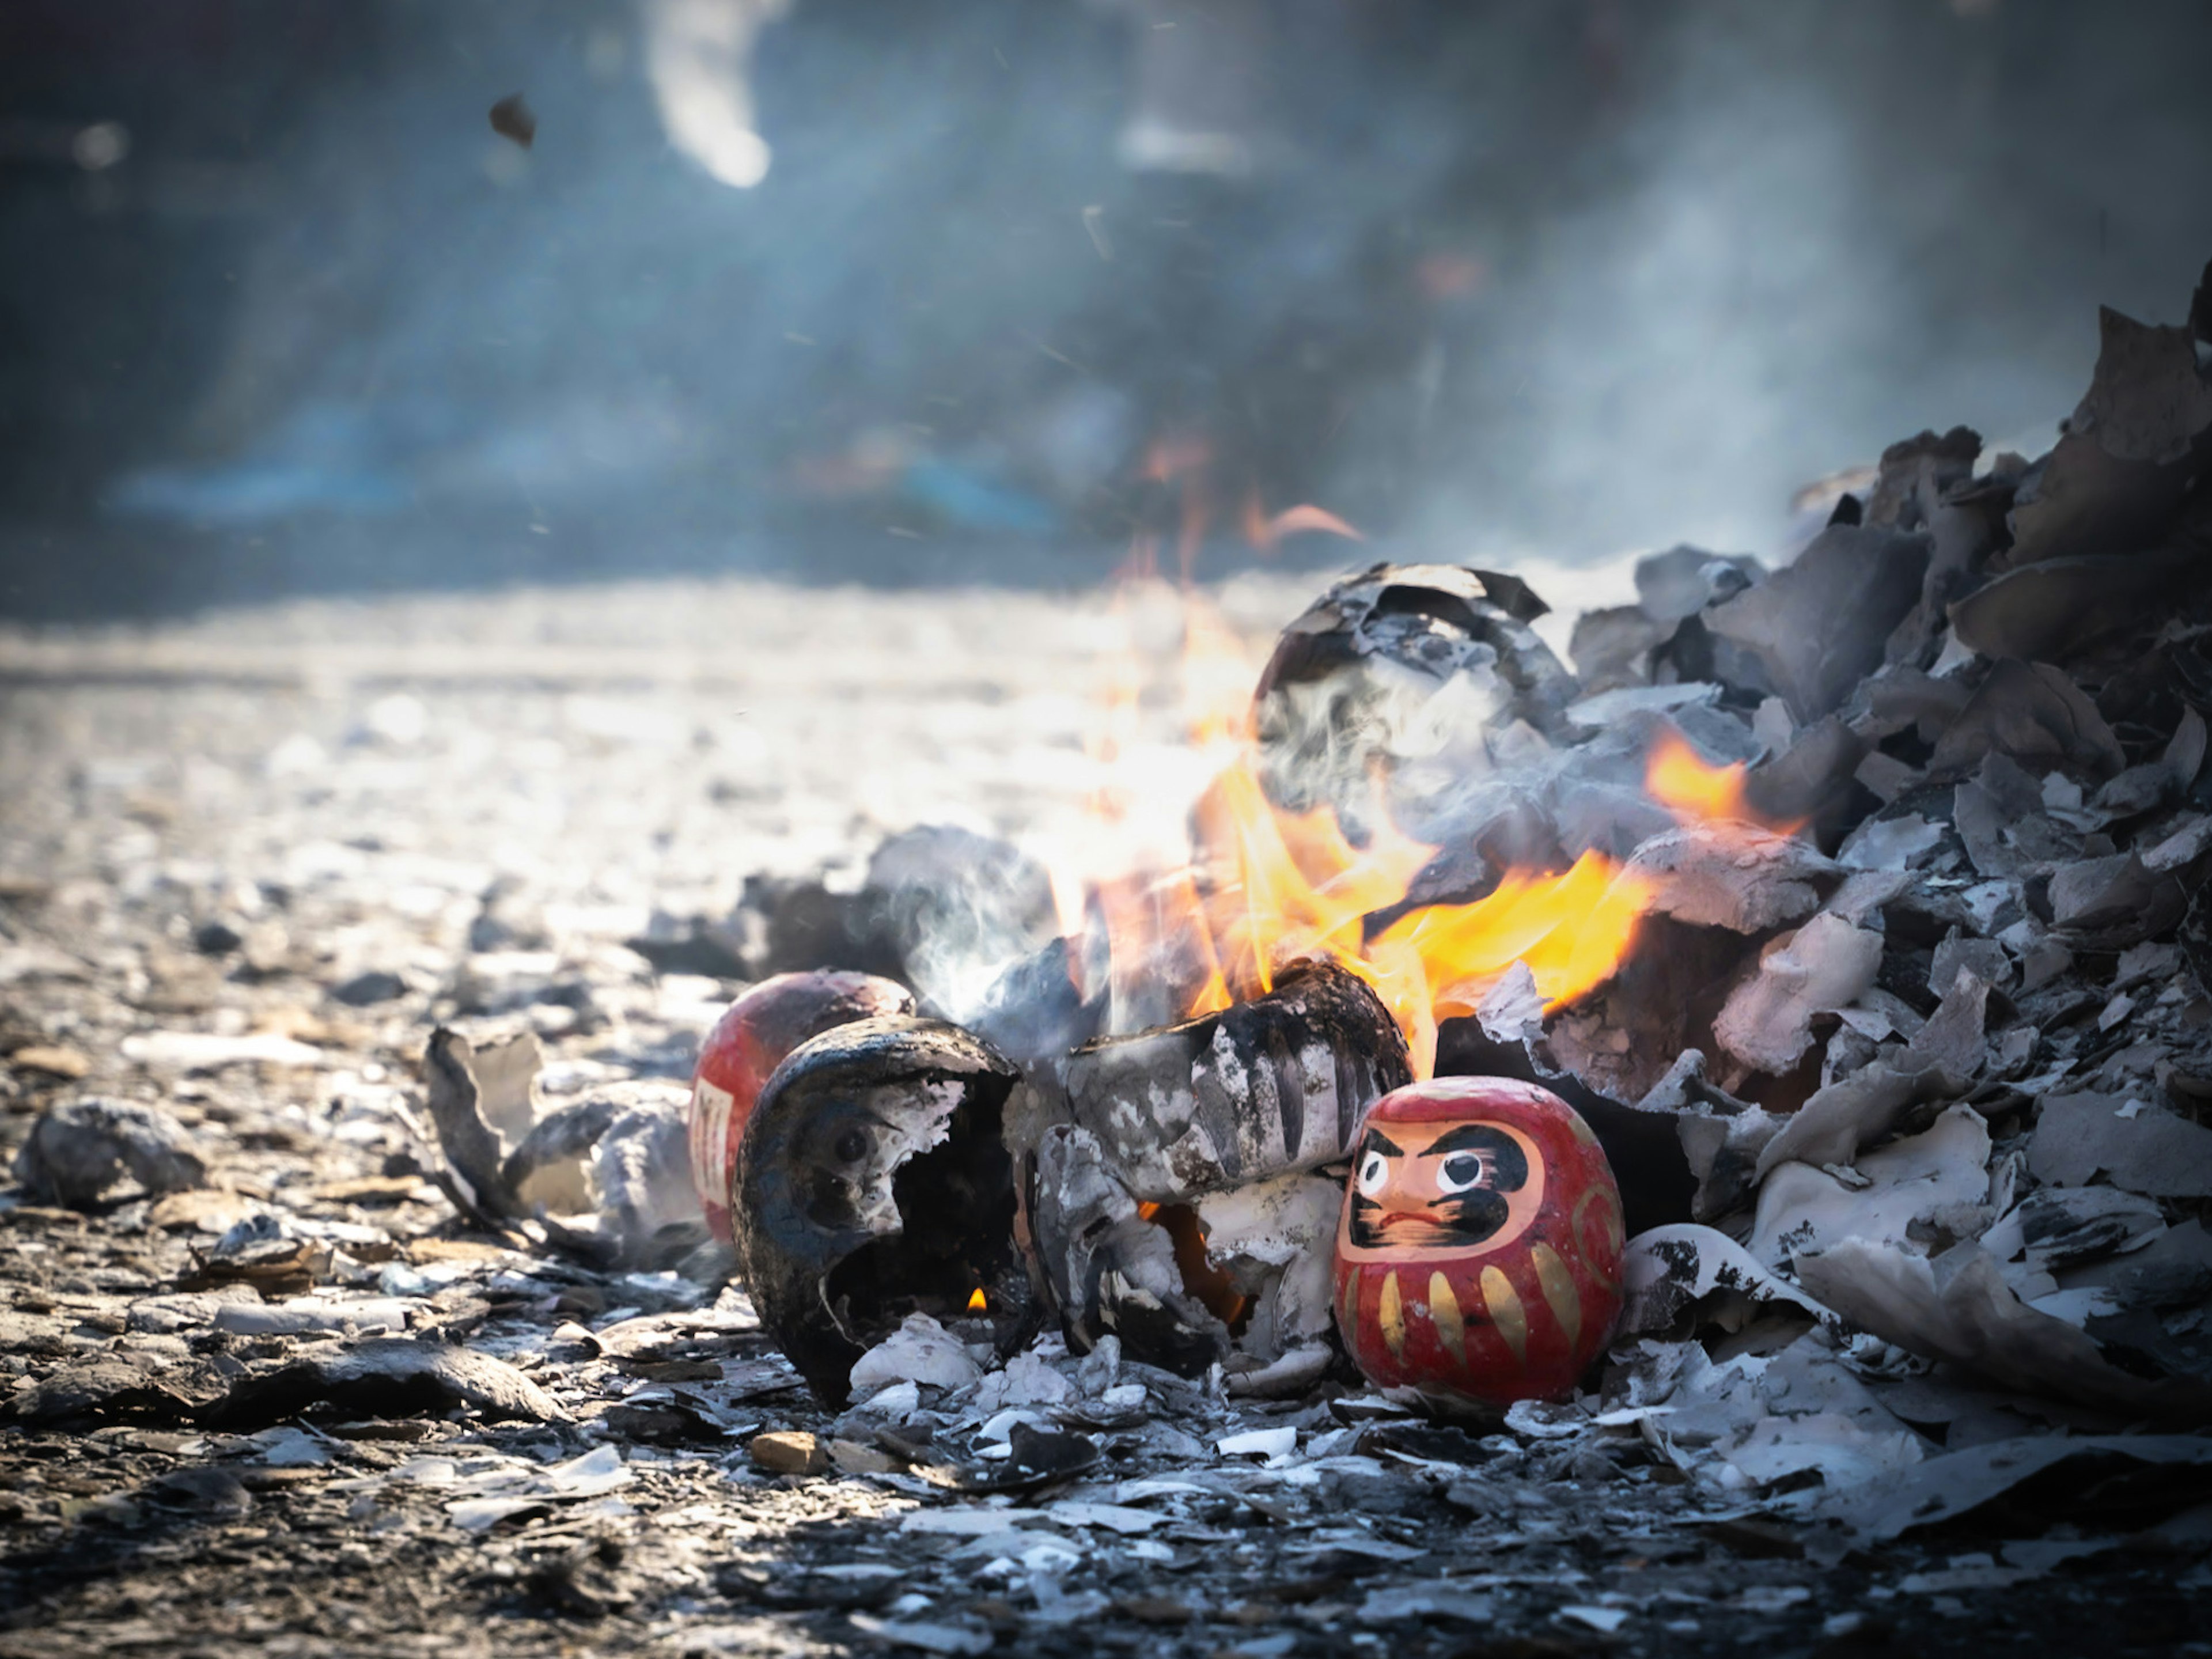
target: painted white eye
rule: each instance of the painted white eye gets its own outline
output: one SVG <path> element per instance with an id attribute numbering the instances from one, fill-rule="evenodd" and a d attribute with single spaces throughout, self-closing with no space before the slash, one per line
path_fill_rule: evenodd
<path id="1" fill-rule="evenodd" d="M 1437 1184 L 1444 1193 L 1457 1194 L 1477 1188 L 1484 1183 L 1486 1172 L 1483 1157 L 1480 1152 L 1463 1151 L 1450 1153 L 1441 1162 L 1437 1175 Z"/>
<path id="2" fill-rule="evenodd" d="M 1381 1152 L 1370 1151 L 1362 1159 L 1358 1176 L 1358 1188 L 1363 1195 L 1373 1199 L 1382 1191 L 1386 1183 L 1389 1171 L 1389 1162 Z"/>

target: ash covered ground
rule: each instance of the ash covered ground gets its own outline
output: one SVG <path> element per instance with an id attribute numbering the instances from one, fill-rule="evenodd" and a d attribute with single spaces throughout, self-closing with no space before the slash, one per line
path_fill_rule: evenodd
<path id="1" fill-rule="evenodd" d="M 1890 1529 L 1809 1523 L 1686 1473 L 1698 1453 L 1602 1401 L 1468 1428 L 1422 1422 L 1341 1383 L 1272 1402 L 1048 1342 L 942 1412 L 933 1435 L 883 1414 L 817 1408 L 709 1258 L 628 1272 L 470 1228 L 436 1185 L 418 1068 L 433 1024 L 539 1040 L 545 1097 L 681 1102 L 698 1040 L 737 985 L 641 954 L 675 915 L 728 913 L 749 874 L 859 866 L 885 832 L 949 816 L 1017 837 L 1074 806 L 1097 673 L 1130 635 L 1106 599 L 962 593 L 883 595 L 708 584 L 237 612 L 147 631 L 11 636 L 0 733 L 0 1083 L 11 1151 L 47 1107 L 89 1097 L 162 1107 L 191 1135 L 204 1182 L 125 1181 L 72 1208 L 19 1190 L 0 1200 L 1 1347 L 15 1421 L 0 1432 L 0 1652 L 1145 1651 L 1261 1656 L 1381 1648 L 1418 1653 L 2189 1651 L 2207 1578 L 2200 1464 L 2075 1459 L 1948 1525 Z M 1263 635 L 1299 611 L 1316 583 L 1255 579 L 1219 596 L 1228 616 Z M 2092 1411 L 1976 1395 L 1954 1416 L 2039 1411 L 2036 1430 L 2110 1426 Z M 780 1432 L 815 1435 L 812 1473 L 775 1474 L 749 1445 Z M 1562 610 L 1614 598 L 1601 580 L 1553 577 Z M 1176 741 L 1171 708 L 1146 711 L 1164 755 Z"/>

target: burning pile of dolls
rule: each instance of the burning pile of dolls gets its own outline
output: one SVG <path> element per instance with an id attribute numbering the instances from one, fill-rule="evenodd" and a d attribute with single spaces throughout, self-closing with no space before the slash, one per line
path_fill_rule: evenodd
<path id="1" fill-rule="evenodd" d="M 1875 1407 L 1867 1379 L 1947 1378 L 1978 1402 L 2058 1398 L 2106 1423 L 2204 1417 L 2212 1397 L 2212 1246 L 2194 1212 L 2212 1194 L 2211 776 L 2204 767 L 2212 673 L 2212 273 L 2185 326 L 2149 327 L 2107 313 L 2095 381 L 2054 449 L 2031 463 L 1958 429 L 1894 445 L 1786 566 L 1677 548 L 1638 568 L 1639 604 L 1581 617 L 1565 666 L 1530 627 L 1547 607 L 1515 578 L 1449 566 L 1380 566 L 1337 584 L 1286 631 L 1240 723 L 1241 746 L 1193 811 L 1191 866 L 1093 888 L 1073 930 L 1013 850 L 939 831 L 895 838 L 860 894 L 763 884 L 730 924 L 641 949 L 724 951 L 752 979 L 700 1058 L 687 1146 L 700 1200 L 775 1339 L 824 1402 L 842 1407 L 862 1357 L 943 1332 L 964 1352 L 1014 1356 L 1043 1334 L 1263 1397 L 1365 1378 L 1401 1400 L 1487 1409 L 1600 1385 L 1620 1409 L 1674 1411 L 1670 1456 L 1759 1484 L 1842 1459 L 1862 1475 L 1909 1461 L 1966 1406 Z M 1743 1355 L 1818 1375 L 1816 1451 L 1778 1460 Z M 981 995 L 942 993 L 944 945 L 981 932 L 1021 943 Z M 574 1156 L 609 1124 L 532 1132 Z"/>
<path id="2" fill-rule="evenodd" d="M 717 1226 L 733 1225 L 760 1316 L 819 1395 L 842 1405 L 854 1361 L 914 1314 L 975 1323 L 1006 1354 L 1055 1319 L 1086 1350 L 1110 1334 L 1129 1356 L 1195 1376 L 1222 1364 L 1243 1391 L 1290 1392 L 1319 1381 L 1334 1361 L 1329 1325 L 1370 1376 L 1419 1396 L 1497 1406 L 1569 1389 L 1604 1345 L 1620 1304 L 1621 1203 L 1604 1155 L 1583 1119 L 1545 1089 L 1494 1078 L 1411 1082 L 1404 1042 L 1373 993 L 1343 968 L 1317 963 L 1268 996 L 1164 1031 L 1090 1043 L 1027 1075 L 978 1036 L 896 1007 L 899 988 L 864 975 L 823 971 L 770 979 L 736 1003 L 702 1055 L 692 1125 L 695 1167 Z M 1357 1164 L 1350 1183 L 1325 1171 L 1349 1158 Z"/>

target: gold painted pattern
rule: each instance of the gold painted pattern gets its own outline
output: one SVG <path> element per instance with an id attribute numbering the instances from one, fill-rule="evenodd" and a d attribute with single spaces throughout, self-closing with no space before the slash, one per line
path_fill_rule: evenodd
<path id="1" fill-rule="evenodd" d="M 1394 1358 L 1402 1359 L 1406 1333 L 1401 1300 L 1396 1272 L 1394 1268 L 1386 1275 L 1380 1296 L 1378 1322 L 1382 1334 Z"/>
<path id="2" fill-rule="evenodd" d="M 1533 1247 L 1532 1258 L 1542 1293 L 1554 1317 L 1565 1332 L 1571 1349 L 1578 1343 L 1582 1325 L 1582 1305 L 1578 1291 L 1564 1261 L 1547 1243 L 1540 1243 Z"/>
<path id="3" fill-rule="evenodd" d="M 1602 1188 L 1595 1186 L 1583 1194 L 1570 1217 L 1570 1240 L 1593 1278 L 1607 1291 L 1617 1293 L 1622 1289 L 1617 1275 L 1607 1271 L 1605 1263 L 1593 1255 L 1584 1229 L 1584 1217 L 1593 1203 L 1603 1202 L 1602 1220 L 1612 1251 L 1617 1255 L 1623 1241 L 1623 1227 L 1619 1205 L 1613 1196 Z"/>
<path id="4" fill-rule="evenodd" d="M 1526 1315 L 1517 1293 L 1504 1272 L 1493 1265 L 1483 1267 L 1480 1281 L 1492 1321 L 1521 1365 L 1526 1366 L 1528 1328 Z"/>
<path id="5" fill-rule="evenodd" d="M 1433 1271 L 1429 1283 L 1428 1294 L 1431 1318 L 1446 1348 L 1462 1368 L 1466 1364 L 1464 1321 L 1450 1282 L 1442 1271 Z"/>

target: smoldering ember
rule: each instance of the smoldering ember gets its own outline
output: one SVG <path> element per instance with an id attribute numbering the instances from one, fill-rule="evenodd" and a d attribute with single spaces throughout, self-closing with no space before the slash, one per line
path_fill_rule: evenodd
<path id="1" fill-rule="evenodd" d="M 921 673 L 854 720 L 851 658 L 912 624 L 907 598 L 721 586 L 544 599 L 526 617 L 471 599 L 240 613 L 139 635 L 9 635 L 0 1024 L 15 1182 L 3 1206 L 7 1654 L 101 1650 L 1326 1652 L 2192 1650 L 2212 1577 L 2212 270 L 2181 325 L 2105 314 L 2094 380 L 2048 454 L 1992 453 L 1972 430 L 1923 431 L 1828 490 L 1826 527 L 1778 560 L 1679 547 L 1636 563 L 1633 600 L 1557 625 L 1529 572 L 1378 563 L 1319 591 L 1279 574 L 1204 592 L 1133 580 L 1116 598 L 951 600 L 942 626 L 989 642 L 991 688 Z M 1010 840 L 898 816 L 948 776 Z M 1146 635 L 1180 642 L 1181 704 L 1146 683 Z M 771 762 L 829 803 L 818 810 L 747 797 Z M 1068 688 L 1078 662 L 1117 682 L 1103 710 Z M 1282 630 L 1255 676 L 1237 647 L 1261 619 Z"/>

